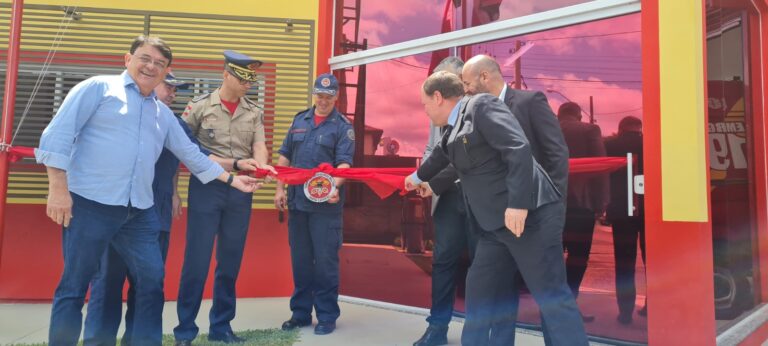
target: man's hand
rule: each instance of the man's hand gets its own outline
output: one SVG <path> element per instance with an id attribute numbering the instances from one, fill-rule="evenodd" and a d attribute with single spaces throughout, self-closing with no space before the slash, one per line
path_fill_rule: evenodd
<path id="1" fill-rule="evenodd" d="M 284 211 L 286 207 L 287 203 L 287 197 L 284 189 L 282 188 L 277 188 L 275 193 L 274 202 L 276 208 L 281 211 Z"/>
<path id="2" fill-rule="evenodd" d="M 182 203 L 181 198 L 179 194 L 173 194 L 172 199 L 172 217 L 174 218 L 178 218 L 182 213 Z"/>
<path id="3" fill-rule="evenodd" d="M 249 158 L 247 159 L 239 159 L 237 162 L 238 170 L 243 171 L 253 171 L 257 169 L 259 164 L 255 159 Z"/>
<path id="4" fill-rule="evenodd" d="M 73 203 L 71 195 L 68 189 L 68 184 L 66 175 L 66 171 L 51 167 L 46 167 L 49 183 L 46 211 L 47 216 L 52 219 L 55 223 L 68 227 L 71 218 L 73 217 L 72 212 L 72 207 Z"/>
<path id="5" fill-rule="evenodd" d="M 339 188 L 337 187 L 331 195 L 329 196 L 328 203 L 335 204 L 339 202 L 340 200 L 339 192 Z"/>
<path id="6" fill-rule="evenodd" d="M 405 189 L 408 191 L 412 191 L 418 188 L 418 184 L 417 183 L 416 185 L 411 176 L 411 174 L 404 179 Z"/>
<path id="7" fill-rule="evenodd" d="M 258 181 L 258 179 L 249 176 L 243 175 L 234 176 L 231 186 L 243 192 L 250 193 L 262 187 L 262 183 Z"/>
<path id="8" fill-rule="evenodd" d="M 419 185 L 419 192 L 418 190 L 419 195 L 423 198 L 427 198 L 432 196 L 433 192 L 431 188 L 428 183 L 429 182 L 424 182 Z"/>
<path id="9" fill-rule="evenodd" d="M 273 166 L 266 164 L 259 164 L 257 161 L 257 168 L 264 170 L 268 170 L 271 174 L 276 175 L 274 176 L 278 175 L 277 171 L 275 170 Z M 273 181 L 273 177 L 270 175 L 268 175 L 264 177 L 264 182 L 269 183 Z"/>
<path id="10" fill-rule="evenodd" d="M 58 224 L 68 228 L 72 216 L 72 207 L 73 203 L 72 198 L 68 190 L 64 190 L 52 188 L 49 189 L 46 212 L 48 217 Z"/>
<path id="11" fill-rule="evenodd" d="M 505 212 L 505 226 L 514 234 L 519 237 L 523 234 L 525 222 L 528 213 L 528 209 L 519 209 L 507 208 Z"/>

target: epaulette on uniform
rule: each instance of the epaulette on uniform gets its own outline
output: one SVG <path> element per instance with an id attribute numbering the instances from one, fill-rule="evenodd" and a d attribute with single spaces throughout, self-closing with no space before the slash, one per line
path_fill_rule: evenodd
<path id="1" fill-rule="evenodd" d="M 304 110 L 297 112 L 294 116 L 294 117 L 298 117 L 298 116 L 303 114 L 308 111 L 312 109 L 311 107 L 309 108 L 308 108 Z"/>
<path id="2" fill-rule="evenodd" d="M 256 102 L 247 97 L 244 97 L 245 101 L 251 106 L 255 107 L 259 109 L 262 109 Z"/>
<path id="3" fill-rule="evenodd" d="M 210 97 L 211 94 L 210 93 L 207 93 L 200 95 L 192 99 L 191 102 L 195 103 L 205 99 L 209 97 Z"/>
<path id="4" fill-rule="evenodd" d="M 348 124 L 352 124 L 352 123 L 348 117 L 347 119 L 347 116 L 341 113 L 339 113 L 341 119 Z"/>

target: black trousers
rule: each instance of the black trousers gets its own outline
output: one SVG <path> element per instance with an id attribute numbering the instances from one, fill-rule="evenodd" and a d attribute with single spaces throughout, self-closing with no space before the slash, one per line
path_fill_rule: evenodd
<path id="1" fill-rule="evenodd" d="M 471 230 L 465 203 L 462 196 L 461 187 L 441 193 L 433 218 L 435 227 L 433 262 L 431 278 L 432 282 L 432 290 L 431 295 L 432 301 L 430 316 L 426 319 L 430 325 L 447 326 L 452 318 L 456 291 L 456 280 L 459 273 L 460 261 L 465 251 L 468 251 L 471 260 L 477 240 L 475 233 Z"/>
<path id="2" fill-rule="evenodd" d="M 566 261 L 566 273 L 568 285 L 573 293 L 574 297 L 578 297 L 579 292 L 579 288 L 584 277 L 587 267 L 592 244 L 595 225 L 595 214 L 593 210 L 582 208 L 568 208 L 566 211 L 566 216 L 563 234 L 563 247 L 568 254 Z"/>
<path id="3" fill-rule="evenodd" d="M 510 345 L 514 342 L 515 316 L 509 313 L 510 305 L 516 308 L 515 293 L 510 288 L 510 283 L 519 270 L 547 322 L 545 328 L 552 345 L 588 345 L 582 320 L 575 300 L 566 282 L 562 242 L 562 229 L 564 221 L 564 207 L 562 202 L 555 202 L 530 211 L 527 217 L 523 234 L 519 239 L 506 228 L 490 231 L 482 231 L 467 279 L 466 316 L 462 337 L 462 345 Z"/>
<path id="4" fill-rule="evenodd" d="M 641 254 L 644 264 L 645 262 L 645 235 L 644 228 L 645 226 L 643 217 L 630 217 L 612 220 L 615 269 L 616 290 L 617 302 L 620 314 L 630 314 L 634 311 L 636 295 L 635 277 L 635 273 L 637 253 L 637 243 L 640 242 Z"/>

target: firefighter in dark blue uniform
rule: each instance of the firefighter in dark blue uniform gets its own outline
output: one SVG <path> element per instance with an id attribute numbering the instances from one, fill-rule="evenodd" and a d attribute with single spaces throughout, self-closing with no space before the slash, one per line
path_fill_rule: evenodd
<path id="1" fill-rule="evenodd" d="M 334 178 L 337 188 L 326 202 L 314 202 L 308 199 L 302 185 L 290 186 L 286 191 L 282 183 L 278 183 L 275 198 L 275 205 L 280 210 L 289 209 L 288 229 L 294 284 L 294 291 L 290 301 L 292 317 L 281 326 L 285 330 L 311 325 L 313 306 L 318 322 L 314 331 L 318 335 L 329 334 L 335 330 L 335 323 L 340 314 L 338 303 L 339 269 L 339 253 L 342 243 L 342 211 L 344 199 L 343 179 Z M 347 168 L 351 166 L 354 154 L 354 130 L 348 119 L 336 110 L 334 105 L 338 97 L 338 82 L 332 74 L 322 74 L 314 83 L 313 96 L 315 106 L 296 115 L 279 151 L 278 165 L 302 168 L 314 168 L 323 163 L 327 163 L 339 168 Z"/>
<path id="2" fill-rule="evenodd" d="M 202 184 L 196 177 L 191 177 L 189 186 L 188 219 L 184 260 L 179 290 L 177 310 L 179 325 L 173 329 L 177 345 L 190 345 L 197 335 L 199 330 L 195 322 L 200 306 L 215 242 L 216 249 L 216 262 L 213 303 L 209 316 L 209 340 L 233 343 L 245 341 L 233 333 L 230 323 L 235 316 L 236 300 L 235 287 L 241 264 L 252 207 L 252 194 L 240 192 L 221 182 Z M 246 93 L 258 79 L 258 69 L 262 62 L 233 51 L 224 51 L 225 65 L 221 87 L 212 92 L 193 99 L 188 105 L 182 116 L 202 146 L 213 154 L 231 163 L 235 170 L 245 168 L 238 164 L 252 158 L 257 162 L 257 168 L 275 170 L 267 164 L 268 156 L 264 132 L 263 113 L 256 103 L 246 97 Z"/>

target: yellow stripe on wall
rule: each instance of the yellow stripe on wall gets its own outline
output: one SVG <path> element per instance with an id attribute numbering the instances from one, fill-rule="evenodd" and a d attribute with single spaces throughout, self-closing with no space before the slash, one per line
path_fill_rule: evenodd
<path id="1" fill-rule="evenodd" d="M 659 1 L 660 98 L 661 102 L 662 190 L 663 221 L 672 221 L 706 222 L 708 218 L 707 202 L 708 196 L 707 185 L 705 117 L 703 29 L 702 16 L 703 4 L 701 0 Z"/>

